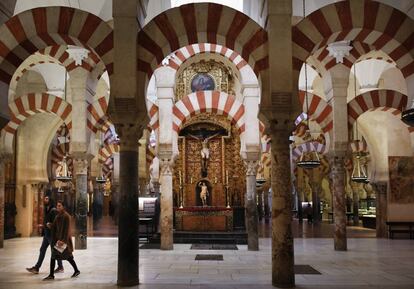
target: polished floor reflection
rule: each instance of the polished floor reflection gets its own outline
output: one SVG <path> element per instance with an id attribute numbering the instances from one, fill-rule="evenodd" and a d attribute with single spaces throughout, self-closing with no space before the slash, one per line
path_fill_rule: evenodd
<path id="1" fill-rule="evenodd" d="M 412 240 L 396 240 L 365 238 L 349 239 L 349 252 L 334 252 L 332 239 L 317 238 L 311 239 L 295 239 L 295 264 L 310 265 L 323 274 L 319 275 L 296 275 L 297 288 L 414 288 L 414 244 Z M 142 284 L 138 288 L 167 288 L 171 289 L 186 288 L 197 289 L 218 288 L 253 288 L 258 289 L 271 288 L 271 239 L 260 239 L 260 252 L 249 252 L 246 245 L 238 245 L 238 250 L 207 251 L 208 254 L 223 254 L 223 261 L 195 261 L 196 254 L 206 254 L 206 250 L 190 250 L 191 244 L 176 244 L 173 251 L 140 250 L 140 277 Z M 88 238 L 88 250 L 77 250 L 74 254 L 82 274 L 76 279 L 69 278 L 72 273 L 69 264 L 65 264 L 65 273 L 56 275 L 56 280 L 51 282 L 43 282 L 42 278 L 47 275 L 48 255 L 39 275 L 32 275 L 26 272 L 24 268 L 33 265 L 37 256 L 41 238 L 22 238 L 5 241 L 5 248 L 0 250 L 0 288 L 26 289 L 55 288 L 73 289 L 82 288 L 116 288 L 116 272 L 117 238 Z"/>

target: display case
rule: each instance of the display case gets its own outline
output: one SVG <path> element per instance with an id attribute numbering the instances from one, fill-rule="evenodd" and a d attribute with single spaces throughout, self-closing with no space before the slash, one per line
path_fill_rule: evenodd
<path id="1" fill-rule="evenodd" d="M 375 229 L 376 227 L 376 199 L 374 198 L 366 198 L 368 199 L 364 199 L 360 200 L 359 205 L 359 217 L 360 217 L 362 221 L 363 227 L 368 228 Z"/>

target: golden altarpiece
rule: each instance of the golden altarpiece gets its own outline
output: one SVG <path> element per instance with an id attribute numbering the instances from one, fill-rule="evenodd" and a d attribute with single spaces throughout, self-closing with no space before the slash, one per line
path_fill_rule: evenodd
<path id="1" fill-rule="evenodd" d="M 173 182 L 173 190 L 175 213 L 175 225 L 177 231 L 232 231 L 234 226 L 233 211 L 244 208 L 245 180 L 245 169 L 240 154 L 240 136 L 236 126 L 225 116 L 212 113 L 201 113 L 190 118 L 182 127 L 179 134 L 178 144 L 179 156 L 175 162 Z M 219 90 L 233 95 L 234 80 L 231 70 L 221 63 L 212 60 L 195 63 L 188 67 L 178 76 L 176 88 L 177 101 L 192 92 L 200 90 Z M 204 202 L 202 196 L 203 186 L 208 190 Z"/>

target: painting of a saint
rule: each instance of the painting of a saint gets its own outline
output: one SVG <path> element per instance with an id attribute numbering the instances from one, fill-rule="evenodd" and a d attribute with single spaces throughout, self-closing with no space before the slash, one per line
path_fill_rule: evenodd
<path id="1" fill-rule="evenodd" d="M 215 85 L 214 80 L 209 74 L 205 73 L 200 73 L 196 75 L 195 75 L 192 80 L 191 83 L 191 91 L 193 92 L 200 91 L 213 90 L 215 89 Z"/>

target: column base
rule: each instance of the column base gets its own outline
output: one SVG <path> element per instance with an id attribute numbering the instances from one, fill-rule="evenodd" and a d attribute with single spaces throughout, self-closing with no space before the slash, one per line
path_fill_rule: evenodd
<path id="1" fill-rule="evenodd" d="M 127 287 L 136 286 L 140 284 L 139 281 L 140 280 L 135 280 L 119 281 L 118 279 L 117 284 L 117 285 L 123 287 Z"/>
<path id="2" fill-rule="evenodd" d="M 160 246 L 160 250 L 165 250 L 165 251 L 169 250 L 173 250 L 173 248 L 174 250 L 173 245 L 169 245 L 165 246 Z"/>
<path id="3" fill-rule="evenodd" d="M 280 283 L 272 282 L 272 286 L 279 288 L 295 288 L 295 283 L 291 284 Z"/>

